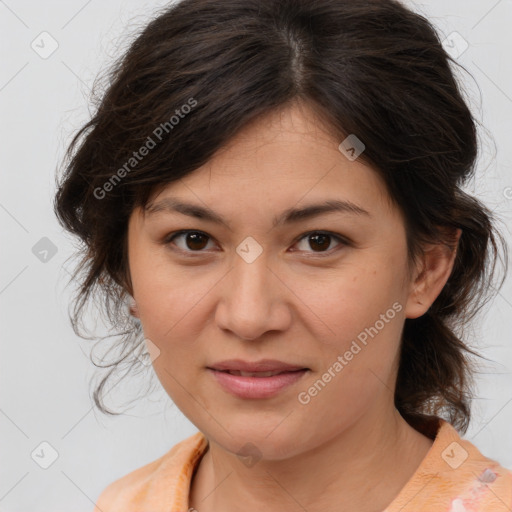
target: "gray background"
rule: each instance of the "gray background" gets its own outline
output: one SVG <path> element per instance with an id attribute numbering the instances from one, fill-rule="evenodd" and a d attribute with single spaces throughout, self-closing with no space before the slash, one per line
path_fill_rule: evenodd
<path id="1" fill-rule="evenodd" d="M 0 0 L 1 67 L 0 71 L 1 149 L 0 225 L 2 234 L 0 269 L 0 319 L 1 323 L 0 402 L 1 454 L 0 511 L 90 511 L 100 492 L 113 480 L 159 457 L 176 443 L 198 430 L 175 407 L 160 386 L 140 400 L 125 415 L 112 418 L 102 415 L 92 406 L 89 384 L 96 370 L 88 358 L 92 343 L 75 337 L 66 316 L 71 290 L 66 285 L 73 245 L 56 222 L 51 206 L 54 190 L 54 172 L 72 135 L 88 117 L 88 94 L 96 74 L 106 66 L 132 34 L 163 1 L 28 1 Z M 512 0 L 437 0 L 428 2 L 405 2 L 428 16 L 445 38 L 455 31 L 446 41 L 477 82 L 462 74 L 471 107 L 489 133 L 481 132 L 482 145 L 477 180 L 470 188 L 502 219 L 502 229 L 510 243 L 512 205 L 512 72 L 510 67 Z M 488 360 L 478 378 L 478 396 L 473 405 L 473 421 L 466 437 L 485 454 L 512 469 L 512 346 L 509 335 L 512 325 L 512 281 L 510 276 L 502 290 L 477 323 L 474 341 Z M 123 381 L 109 397 L 108 405 L 122 404 L 145 388 L 153 372 L 149 366 L 146 374 Z M 59 456 L 46 470 L 40 466 L 51 462 L 54 449 Z M 53 44 L 59 44 L 53 54 L 45 55 Z"/>

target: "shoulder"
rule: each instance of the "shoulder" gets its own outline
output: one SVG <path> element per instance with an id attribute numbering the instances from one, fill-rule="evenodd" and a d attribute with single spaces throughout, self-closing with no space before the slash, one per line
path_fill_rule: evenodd
<path id="1" fill-rule="evenodd" d="M 499 462 L 486 456 L 470 441 L 461 437 L 456 429 L 446 421 L 442 421 L 431 455 L 426 466 L 426 475 L 434 479 L 430 482 L 438 484 L 438 495 L 445 493 L 449 496 L 452 509 L 457 510 L 457 505 L 462 504 L 469 510 L 500 511 L 505 505 L 507 511 L 512 504 L 512 471 L 508 468 L 503 467 Z"/>
<path id="2" fill-rule="evenodd" d="M 93 512 L 119 512 L 129 510 L 133 512 L 140 510 L 150 510 L 154 512 L 159 512 L 161 506 L 162 510 L 170 510 L 169 506 L 177 500 L 188 498 L 188 489 L 193 471 L 197 462 L 208 446 L 207 440 L 200 431 L 173 446 L 169 451 L 159 458 L 125 475 L 108 485 L 101 493 L 97 501 Z"/>

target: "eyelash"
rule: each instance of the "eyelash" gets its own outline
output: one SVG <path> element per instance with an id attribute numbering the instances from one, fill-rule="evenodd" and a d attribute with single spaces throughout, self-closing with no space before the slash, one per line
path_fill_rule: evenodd
<path id="1" fill-rule="evenodd" d="M 337 234 L 327 231 L 314 230 L 303 234 L 294 241 L 294 245 L 307 237 L 315 234 L 320 235 L 325 235 L 337 240 L 343 246 L 349 246 L 351 241 Z M 182 235 L 192 233 L 200 234 L 205 236 L 212 241 L 212 237 L 206 233 L 198 230 L 181 230 L 169 234 L 163 239 L 162 243 L 167 246 L 171 245 L 173 243 L 174 239 Z M 207 251 L 201 250 L 196 251 L 180 249 L 178 246 L 177 249 L 172 249 L 184 254 L 188 257 L 195 257 L 194 254 L 200 254 Z M 330 249 L 326 251 L 313 252 L 314 256 L 308 256 L 311 257 L 320 257 L 331 256 L 336 249 Z"/>

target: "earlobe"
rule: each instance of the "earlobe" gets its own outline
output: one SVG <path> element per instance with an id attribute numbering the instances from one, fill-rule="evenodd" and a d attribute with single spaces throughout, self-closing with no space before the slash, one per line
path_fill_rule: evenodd
<path id="1" fill-rule="evenodd" d="M 135 301 L 133 297 L 130 296 L 128 300 L 128 310 L 130 315 L 135 317 L 139 318 L 139 316 L 137 306 Z"/>
<path id="2" fill-rule="evenodd" d="M 428 311 L 441 292 L 449 278 L 452 272 L 457 252 L 458 243 L 462 232 L 460 229 L 450 232 L 453 242 L 450 247 L 442 243 L 430 244 L 425 247 L 415 276 L 411 284 L 411 290 L 405 308 L 405 316 L 412 319 L 420 317 Z"/>

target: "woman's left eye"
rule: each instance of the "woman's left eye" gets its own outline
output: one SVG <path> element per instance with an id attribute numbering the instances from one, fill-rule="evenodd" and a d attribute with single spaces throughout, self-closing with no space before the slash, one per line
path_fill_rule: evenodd
<path id="1" fill-rule="evenodd" d="M 181 251 L 190 253 L 197 252 L 202 252 L 207 246 L 207 241 L 212 238 L 205 233 L 200 231 L 187 230 L 183 230 L 178 232 L 173 233 L 165 238 L 164 245 L 172 244 L 177 246 Z M 303 235 L 297 240 L 296 244 L 300 244 L 304 240 L 306 244 L 309 244 L 311 248 L 318 248 L 312 253 L 332 252 L 331 243 L 334 240 L 338 241 L 340 245 L 348 245 L 347 240 L 333 233 L 321 231 L 313 231 Z M 181 246 L 174 241 L 180 239 L 185 243 Z M 310 252 L 306 250 L 305 252 Z"/>
<path id="2" fill-rule="evenodd" d="M 347 243 L 344 239 L 337 235 L 327 232 L 314 231 L 306 234 L 301 237 L 298 241 L 306 240 L 306 243 L 310 244 L 310 247 L 316 247 L 322 249 L 319 251 L 312 251 L 315 252 L 331 252 L 331 240 L 337 240 L 340 245 L 347 245 Z"/>

